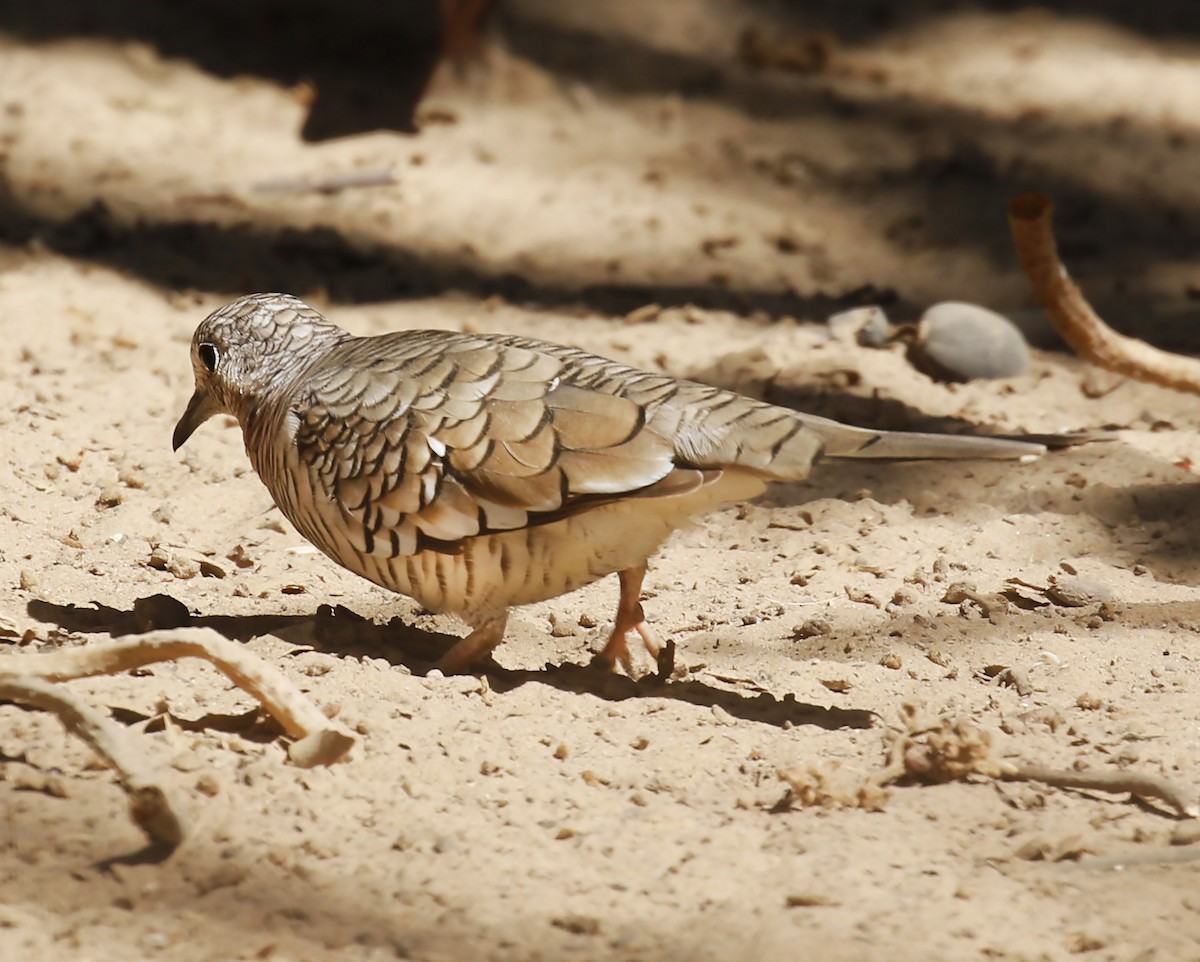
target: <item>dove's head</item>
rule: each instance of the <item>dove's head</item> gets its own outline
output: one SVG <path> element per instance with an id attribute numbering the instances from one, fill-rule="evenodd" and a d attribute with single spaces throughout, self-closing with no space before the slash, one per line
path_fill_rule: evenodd
<path id="1" fill-rule="evenodd" d="M 196 388 L 173 433 L 173 448 L 178 450 L 201 424 L 216 414 L 229 414 L 239 419 L 277 385 L 290 380 L 314 353 L 349 336 L 297 298 L 287 294 L 267 293 L 244 296 L 213 312 L 196 329 L 190 348 Z"/>

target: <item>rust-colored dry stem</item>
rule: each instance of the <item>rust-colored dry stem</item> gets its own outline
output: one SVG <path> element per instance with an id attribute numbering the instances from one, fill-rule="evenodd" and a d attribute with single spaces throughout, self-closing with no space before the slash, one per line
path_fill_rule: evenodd
<path id="1" fill-rule="evenodd" d="M 1044 194 L 1030 192 L 1021 195 L 1010 202 L 1008 210 L 1010 226 L 1019 260 L 1043 309 L 1065 341 L 1080 356 L 1102 367 L 1133 378 L 1191 393 L 1200 393 L 1200 361 L 1157 349 L 1139 340 L 1122 335 L 1110 328 L 1095 312 L 1069 276 L 1059 257 L 1052 224 L 1053 204 Z"/>

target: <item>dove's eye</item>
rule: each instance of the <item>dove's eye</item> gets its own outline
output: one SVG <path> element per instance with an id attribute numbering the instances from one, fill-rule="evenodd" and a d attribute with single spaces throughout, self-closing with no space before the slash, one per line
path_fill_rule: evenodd
<path id="1" fill-rule="evenodd" d="M 206 342 L 199 345 L 197 349 L 198 357 L 207 370 L 212 371 L 216 368 L 219 358 L 219 354 L 215 345 Z"/>

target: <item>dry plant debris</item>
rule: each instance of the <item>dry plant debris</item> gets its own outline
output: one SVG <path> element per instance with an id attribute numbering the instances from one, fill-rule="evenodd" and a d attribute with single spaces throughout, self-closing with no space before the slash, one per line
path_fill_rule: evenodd
<path id="1" fill-rule="evenodd" d="M 354 744 L 354 737 L 335 725 L 282 674 L 250 652 L 209 628 L 183 628 L 159 631 L 85 647 L 39 654 L 7 655 L 0 659 L 0 698 L 55 713 L 70 732 L 83 739 L 114 771 L 130 799 L 132 818 L 154 843 L 175 847 L 183 839 L 183 824 L 149 767 L 140 749 L 120 726 L 67 689 L 55 683 L 88 676 L 116 674 L 153 663 L 188 657 L 202 657 L 259 701 L 295 741 L 289 747 L 289 758 L 299 767 L 332 764 L 345 756 Z"/>
<path id="2" fill-rule="evenodd" d="M 132 819 L 145 833 L 151 842 L 175 847 L 183 840 L 184 832 L 183 823 L 163 788 L 158 784 L 143 755 L 117 723 L 67 689 L 36 676 L 0 673 L 0 699 L 16 702 L 56 714 L 67 730 L 84 740 L 116 774 L 129 799 Z"/>
<path id="3" fill-rule="evenodd" d="M 839 778 L 838 766 L 809 766 L 781 770 L 780 776 L 788 785 L 788 794 L 775 808 L 785 809 L 793 805 L 881 810 L 892 785 L 936 785 L 976 776 L 1005 781 L 1033 781 L 1060 788 L 1099 791 L 1157 799 L 1169 805 L 1179 817 L 1200 818 L 1200 798 L 1158 774 L 1123 770 L 1101 771 L 1055 769 L 1033 765 L 1019 765 L 998 759 L 993 755 L 991 734 L 970 720 L 945 714 L 929 721 L 919 706 L 904 702 L 900 712 L 900 726 L 890 727 L 886 735 L 887 761 L 882 769 L 865 778 Z"/>
<path id="4" fill-rule="evenodd" d="M 1030 191 L 1010 201 L 1008 212 L 1011 231 L 1020 263 L 1041 306 L 1061 336 L 1076 353 L 1099 366 L 1132 378 L 1195 394 L 1200 393 L 1200 361 L 1157 349 L 1139 340 L 1117 333 L 1099 317 L 1070 277 L 1059 256 L 1053 225 L 1053 204 L 1046 195 Z"/>

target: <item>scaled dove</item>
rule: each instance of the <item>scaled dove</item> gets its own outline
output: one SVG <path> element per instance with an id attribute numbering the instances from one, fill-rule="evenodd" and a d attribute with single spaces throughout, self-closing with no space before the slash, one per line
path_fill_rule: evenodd
<path id="1" fill-rule="evenodd" d="M 502 641 L 510 607 L 554 598 L 616 572 L 621 586 L 614 627 L 596 661 L 633 672 L 626 635 L 635 631 L 653 657 L 662 647 L 644 619 L 640 598 L 647 560 L 676 528 L 721 503 L 758 496 L 769 482 L 803 480 L 817 458 L 1018 458 L 1043 452 L 1042 446 L 1010 440 L 865 430 L 751 399 L 716 387 L 643 371 L 573 348 L 519 336 L 416 330 L 371 337 L 353 337 L 293 296 L 274 293 L 243 296 L 201 322 L 190 345 L 196 390 L 172 435 L 177 450 L 207 418 L 224 412 L 240 422 L 249 459 L 279 508 L 298 531 L 337 563 L 383 587 L 410 596 L 431 612 L 453 612 L 472 628 L 438 663 L 447 672 L 468 671 Z"/>

